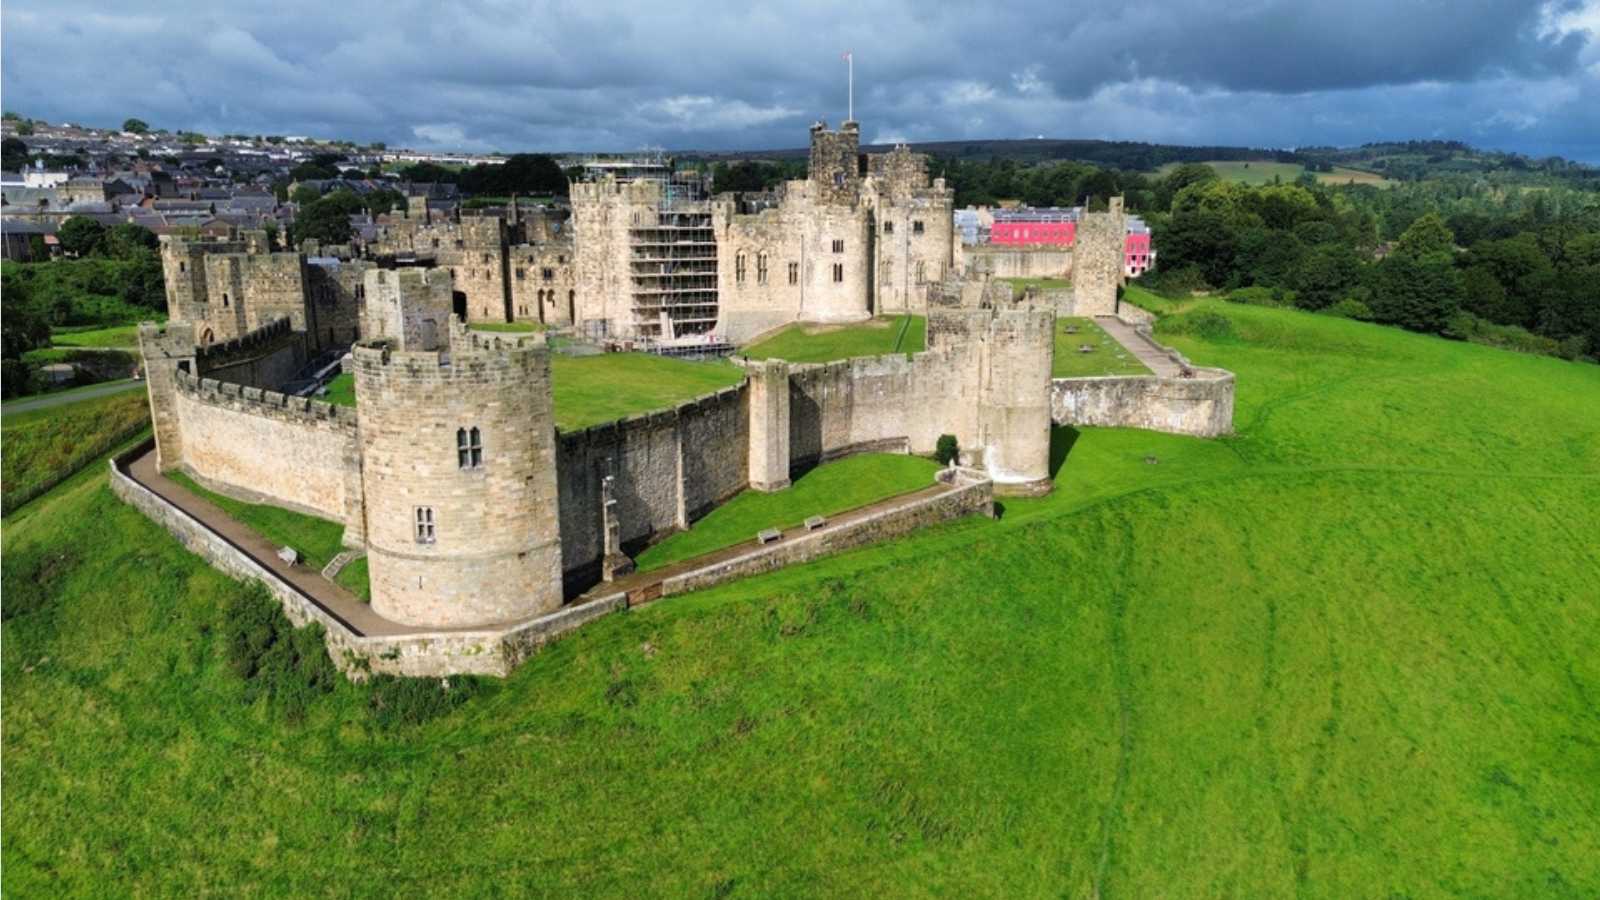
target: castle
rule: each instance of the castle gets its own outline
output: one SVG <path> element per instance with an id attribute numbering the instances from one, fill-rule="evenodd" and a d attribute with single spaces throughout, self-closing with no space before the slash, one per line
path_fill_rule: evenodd
<path id="1" fill-rule="evenodd" d="M 357 243 L 348 247 L 303 246 L 304 253 L 275 251 L 260 232 L 247 232 L 238 240 L 163 239 L 162 254 L 172 318 L 197 324 L 200 342 L 226 341 L 283 314 L 308 335 L 311 351 L 350 344 L 358 334 L 368 268 L 435 267 L 449 271 L 450 312 L 468 323 L 523 322 L 565 327 L 591 339 L 622 339 L 657 348 L 733 346 L 788 323 L 848 323 L 879 315 L 926 311 L 928 290 L 952 275 L 980 269 L 1000 275 L 1074 274 L 1074 315 L 1111 314 L 1123 278 L 1119 252 L 1125 229 L 1120 197 L 1107 212 L 1084 215 L 1076 248 L 1042 254 L 1009 248 L 965 249 L 954 226 L 953 191 L 928 173 L 928 158 L 902 146 L 881 154 L 861 154 L 859 124 L 848 120 L 836 132 L 820 122 L 811 128 L 807 177 L 783 184 L 773 197 L 682 196 L 668 179 L 607 174 L 571 184 L 570 212 L 511 203 L 502 210 L 446 213 L 413 196 L 403 212 L 379 216 Z"/>
<path id="2" fill-rule="evenodd" d="M 723 574 L 752 571 L 985 508 L 994 493 L 1035 494 L 1050 490 L 1052 423 L 1133 424 L 1199 434 L 1220 434 L 1232 424 L 1232 377 L 1223 373 L 1194 378 L 1052 379 L 1055 310 L 1016 298 L 1005 283 L 952 273 L 950 192 L 904 149 L 861 161 L 854 122 L 837 133 L 814 127 L 810 176 L 788 185 L 776 207 L 741 213 L 734 198 L 685 203 L 665 199 L 658 183 L 601 181 L 574 185 L 573 228 L 520 216 L 435 221 L 423 202 L 384 224 L 377 252 L 345 259 L 274 250 L 259 233 L 220 243 L 163 239 L 170 322 L 140 327 L 153 422 L 155 472 L 181 471 L 211 489 L 305 512 L 343 524 L 345 545 L 367 557 L 372 610 L 386 626 L 420 634 L 391 660 L 345 630 L 328 638 L 367 665 L 407 674 L 506 671 L 527 647 L 485 657 L 477 635 L 555 621 L 630 566 L 630 554 L 691 523 L 744 489 L 782 490 L 799 470 L 859 451 L 931 454 L 941 434 L 957 438 L 964 468 L 940 476 L 950 493 L 907 508 L 896 520 L 819 533 L 812 549 L 726 566 Z M 747 363 L 743 382 L 674 407 L 578 430 L 559 431 L 554 422 L 549 346 L 543 333 L 517 336 L 471 330 L 466 323 L 537 318 L 579 330 L 676 342 L 715 332 L 747 336 L 790 321 L 848 322 L 903 309 L 927 314 L 927 350 L 825 364 Z M 343 367 L 354 375 L 357 405 L 344 408 L 278 391 L 310 357 L 354 343 Z M 1107 260 L 1079 264 L 1095 286 L 1115 291 L 1122 253 L 1119 202 L 1105 220 Z M 130 479 L 119 490 L 171 524 L 181 520 Z M 221 547 L 213 560 L 244 573 L 257 570 Z M 433 266 L 400 266 L 405 255 Z"/>

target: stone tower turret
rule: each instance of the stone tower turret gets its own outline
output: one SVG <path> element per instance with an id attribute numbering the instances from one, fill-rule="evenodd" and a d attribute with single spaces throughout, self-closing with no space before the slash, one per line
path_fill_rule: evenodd
<path id="1" fill-rule="evenodd" d="M 811 127 L 808 167 L 808 180 L 812 183 L 812 194 L 819 202 L 853 204 L 858 196 L 860 181 L 859 123 L 847 120 L 836 133 L 828 131 L 825 122 L 818 122 Z"/>
<path id="2" fill-rule="evenodd" d="M 400 352 L 381 342 L 362 343 L 354 351 L 372 608 L 390 620 L 423 627 L 464 627 L 517 620 L 555 610 L 563 600 L 552 398 L 548 352 L 541 342 L 513 341 L 462 332 L 449 352 Z"/>
<path id="3" fill-rule="evenodd" d="M 1101 213 L 1085 212 L 1077 227 L 1073 250 L 1072 277 L 1075 309 L 1078 315 L 1113 315 L 1116 311 L 1118 290 L 1124 282 L 1124 263 L 1126 231 L 1123 196 L 1109 197 L 1107 212 Z"/>
<path id="4" fill-rule="evenodd" d="M 447 343 L 452 302 L 451 272 L 446 268 L 419 269 L 407 268 L 398 270 L 370 269 L 364 273 L 363 287 L 366 300 L 362 321 L 363 335 L 368 339 L 391 339 L 395 349 L 402 351 L 431 351 L 440 349 Z"/>
<path id="5" fill-rule="evenodd" d="M 139 338 L 155 437 L 158 471 L 169 471 L 182 461 L 182 444 L 176 400 L 178 372 L 183 372 L 192 377 L 197 375 L 196 364 L 195 329 L 191 323 L 175 321 L 163 327 L 154 323 L 142 323 L 139 327 Z"/>

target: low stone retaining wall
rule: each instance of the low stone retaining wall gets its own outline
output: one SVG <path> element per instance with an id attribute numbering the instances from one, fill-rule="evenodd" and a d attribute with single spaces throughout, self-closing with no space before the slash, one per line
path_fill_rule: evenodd
<path id="1" fill-rule="evenodd" d="M 230 576 L 258 581 L 281 603 L 286 615 L 297 628 L 314 621 L 324 626 L 329 654 L 344 673 L 360 679 L 367 672 L 417 677 L 439 677 L 458 674 L 505 676 L 546 643 L 594 619 L 626 607 L 625 595 L 603 596 L 505 629 L 417 633 L 391 636 L 360 634 L 348 623 L 253 558 L 247 552 L 133 478 L 126 465 L 151 449 L 149 442 L 110 461 L 110 486 L 116 495 L 171 532 L 181 544 Z"/>
<path id="2" fill-rule="evenodd" d="M 1198 368 L 1189 370 L 1192 377 L 1119 376 L 1053 379 L 1051 393 L 1051 417 L 1054 424 L 1136 428 L 1203 437 L 1214 437 L 1232 432 L 1235 380 L 1233 374 L 1221 369 Z"/>
<path id="3" fill-rule="evenodd" d="M 814 560 L 827 555 L 893 538 L 927 526 L 977 513 L 993 516 L 993 483 L 980 471 L 955 468 L 938 472 L 939 481 L 953 486 L 951 490 L 888 509 L 860 519 L 785 538 L 778 542 L 751 549 L 748 553 L 719 561 L 701 568 L 671 576 L 662 581 L 655 596 L 669 596 L 707 588 L 735 579 L 755 575 Z"/>

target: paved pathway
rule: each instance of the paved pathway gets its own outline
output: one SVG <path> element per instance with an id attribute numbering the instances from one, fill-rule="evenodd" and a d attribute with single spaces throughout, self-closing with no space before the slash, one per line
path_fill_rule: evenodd
<path id="1" fill-rule="evenodd" d="M 136 379 L 127 379 L 98 384 L 82 388 L 41 396 L 16 400 L 4 404 L 0 409 L 4 415 L 54 407 L 142 388 L 146 382 Z"/>
<path id="2" fill-rule="evenodd" d="M 302 565 L 291 566 L 278 559 L 276 546 L 251 529 L 230 517 L 218 507 L 156 471 L 155 452 L 151 450 L 132 462 L 128 469 L 130 475 L 138 482 L 186 512 L 242 550 L 254 561 L 297 588 L 325 610 L 348 625 L 354 632 L 364 635 L 391 635 L 450 630 L 415 628 L 390 621 L 376 614 L 371 606 L 337 584 L 321 576 L 318 570 Z"/>
<path id="3" fill-rule="evenodd" d="M 1181 368 L 1163 351 L 1129 325 L 1114 316 L 1096 316 L 1094 322 L 1117 341 L 1143 364 L 1158 376 L 1167 377 L 1179 377 L 1182 373 Z"/>

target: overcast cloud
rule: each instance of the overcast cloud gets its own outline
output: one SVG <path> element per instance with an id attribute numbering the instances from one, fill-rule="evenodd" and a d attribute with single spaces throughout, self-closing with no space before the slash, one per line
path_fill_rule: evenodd
<path id="1" fill-rule="evenodd" d="M 802 146 L 811 121 L 845 117 L 844 49 L 856 54 L 856 114 L 869 141 L 1049 136 L 1282 147 L 1411 138 L 1454 138 L 1482 146 L 1600 163 L 1600 0 L 1347 0 L 1338 4 L 1257 0 L 994 3 L 814 1 L 789 10 L 734 2 L 561 4 L 497 2 L 186 2 L 109 4 L 76 0 L 6 0 L 0 11 L 0 98 L 7 110 L 55 121 L 111 126 L 135 115 L 161 128 L 384 140 L 394 146 L 475 150 L 749 149 Z"/>

